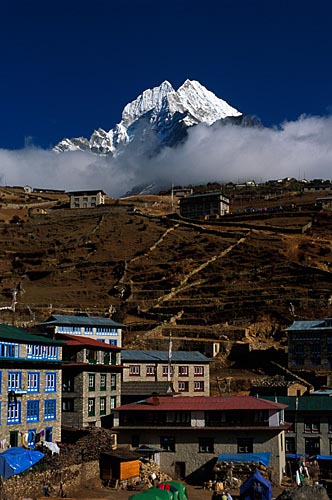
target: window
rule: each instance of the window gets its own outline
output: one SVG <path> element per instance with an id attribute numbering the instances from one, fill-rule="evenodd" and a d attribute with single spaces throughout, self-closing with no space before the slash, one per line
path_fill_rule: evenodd
<path id="1" fill-rule="evenodd" d="M 101 415 L 106 415 L 106 397 L 101 397 L 100 400 L 100 415 L 103 416 Z"/>
<path id="2" fill-rule="evenodd" d="M 156 367 L 153 365 L 149 365 L 147 366 L 146 367 L 146 376 L 155 376 L 156 371 Z"/>
<path id="3" fill-rule="evenodd" d="M 88 398 L 88 416 L 90 417 L 95 416 L 95 398 Z"/>
<path id="4" fill-rule="evenodd" d="M 202 453 L 214 453 L 214 439 L 212 438 L 199 438 L 199 452 Z"/>
<path id="5" fill-rule="evenodd" d="M 254 418 L 255 424 L 264 423 L 268 422 L 269 415 L 267 410 L 258 410 L 260 411 L 255 411 L 254 416 Z M 279 425 L 281 422 L 279 418 L 279 420 Z M 279 416 L 281 415 L 279 414 L 278 414 Z"/>
<path id="6" fill-rule="evenodd" d="M 62 399 L 62 411 L 65 412 L 73 412 L 74 410 L 74 399 L 72 398 L 66 398 Z"/>
<path id="7" fill-rule="evenodd" d="M 163 451 L 174 452 L 175 452 L 175 438 L 171 436 L 161 436 L 160 441 L 160 447 Z"/>
<path id="8" fill-rule="evenodd" d="M 320 438 L 305 438 L 305 454 L 307 454 L 310 456 L 318 454 L 320 454 Z"/>
<path id="9" fill-rule="evenodd" d="M 21 423 L 21 402 L 19 401 L 20 402 L 8 403 L 7 416 L 7 425 Z"/>
<path id="10" fill-rule="evenodd" d="M 45 400 L 44 403 L 44 420 L 52 420 L 56 418 L 56 400 Z"/>
<path id="11" fill-rule="evenodd" d="M 45 392 L 56 392 L 56 373 L 52 372 L 49 372 L 45 374 Z"/>
<path id="12" fill-rule="evenodd" d="M 181 376 L 188 376 L 189 372 L 188 366 L 179 366 L 178 369 L 178 375 Z"/>
<path id="13" fill-rule="evenodd" d="M 204 376 L 204 366 L 194 366 L 194 376 Z"/>
<path id="14" fill-rule="evenodd" d="M 253 438 L 238 438 L 237 441 L 237 452 L 240 453 L 253 453 Z"/>
<path id="15" fill-rule="evenodd" d="M 329 439 L 329 454 L 332 455 L 332 439 Z"/>
<path id="16" fill-rule="evenodd" d="M 316 434 L 320 432 L 320 424 L 318 420 L 306 420 L 304 423 L 304 432 L 307 433 L 316 433 Z"/>
<path id="17" fill-rule="evenodd" d="M 89 391 L 95 391 L 95 374 L 89 374 L 88 377 L 88 385 Z"/>
<path id="18" fill-rule="evenodd" d="M 100 374 L 100 391 L 106 391 L 106 389 L 107 375 L 105 374 Z"/>
<path id="19" fill-rule="evenodd" d="M 0 371 L 0 395 L 2 392 L 2 371 Z"/>
<path id="20" fill-rule="evenodd" d="M 129 370 L 129 375 L 132 376 L 139 376 L 140 374 L 140 366 L 138 365 L 130 365 Z"/>
<path id="21" fill-rule="evenodd" d="M 188 392 L 189 390 L 189 383 L 186 381 L 179 381 L 178 384 L 178 391 L 181 392 Z"/>
<path id="22" fill-rule="evenodd" d="M 9 390 L 20 389 L 21 387 L 22 373 L 20 372 L 8 372 L 8 388 Z"/>
<path id="23" fill-rule="evenodd" d="M 286 437 L 285 440 L 285 449 L 286 453 L 291 454 L 295 454 L 296 452 L 295 438 L 293 437 Z"/>
<path id="24" fill-rule="evenodd" d="M 109 342 L 110 345 L 117 347 L 118 343 L 119 342 L 115 339 L 110 339 Z"/>
<path id="25" fill-rule="evenodd" d="M 27 347 L 27 358 L 30 359 L 58 359 L 58 349 L 56 346 L 42 345 L 34 345 L 28 344 Z"/>
<path id="26" fill-rule="evenodd" d="M 97 352 L 93 350 L 87 350 L 86 353 L 87 358 L 87 362 L 91 364 L 96 364 L 97 362 Z"/>
<path id="27" fill-rule="evenodd" d="M 40 374 L 37 372 L 28 372 L 27 387 L 27 392 L 32 393 L 37 393 L 39 392 L 40 378 Z"/>
<path id="28" fill-rule="evenodd" d="M 320 343 L 314 343 L 310 346 L 311 348 L 311 353 L 314 355 L 320 355 L 321 353 L 321 347 Z"/>
<path id="29" fill-rule="evenodd" d="M 85 334 L 90 335 L 94 334 L 93 333 L 93 328 L 91 327 L 85 327 Z"/>
<path id="30" fill-rule="evenodd" d="M 28 422 L 38 422 L 39 420 L 39 401 L 33 400 L 29 401 L 27 401 L 26 420 Z"/>
<path id="31" fill-rule="evenodd" d="M 73 392 L 74 390 L 74 377 L 66 375 L 64 375 L 62 381 L 62 388 L 63 392 Z"/>
<path id="32" fill-rule="evenodd" d="M 111 390 L 116 390 L 116 374 L 111 374 Z"/>
<path id="33" fill-rule="evenodd" d="M 0 358 L 19 358 L 19 344 L 12 343 L 8 342 L 0 342 Z"/>
<path id="34" fill-rule="evenodd" d="M 204 381 L 194 381 L 194 391 L 196 392 L 200 392 L 204 391 Z"/>
<path id="35" fill-rule="evenodd" d="M 110 404 L 111 410 L 115 408 L 116 406 L 116 396 L 111 396 L 110 399 Z"/>
<path id="36" fill-rule="evenodd" d="M 164 376 L 168 376 L 168 375 L 172 376 L 173 374 L 173 367 L 171 367 L 168 365 L 163 365 L 162 368 L 162 375 Z"/>

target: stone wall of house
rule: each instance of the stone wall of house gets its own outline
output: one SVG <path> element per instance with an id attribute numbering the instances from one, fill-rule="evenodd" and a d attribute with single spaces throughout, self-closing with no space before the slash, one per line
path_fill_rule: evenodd
<path id="1" fill-rule="evenodd" d="M 22 498 L 30 498 L 34 499 L 43 495 L 43 488 L 47 487 L 51 497 L 59 495 L 61 481 L 63 485 L 63 489 L 67 494 L 77 488 L 81 485 L 85 485 L 92 481 L 98 486 L 98 482 L 100 477 L 99 460 L 85 462 L 81 464 L 62 467 L 62 471 L 59 469 L 52 469 L 48 468 L 37 472 L 30 472 L 23 474 L 13 476 L 4 481 L 0 490 L 0 498 L 9 498 L 12 500 L 19 500 Z"/>

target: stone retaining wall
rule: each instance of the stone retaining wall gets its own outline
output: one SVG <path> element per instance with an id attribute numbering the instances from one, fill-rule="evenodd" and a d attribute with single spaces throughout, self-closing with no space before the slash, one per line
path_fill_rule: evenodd
<path id="1" fill-rule="evenodd" d="M 43 495 L 43 488 L 48 487 L 51 498 L 60 494 L 60 483 L 63 482 L 63 489 L 66 493 L 72 491 L 81 485 L 93 482 L 98 486 L 101 484 L 100 477 L 99 461 L 91 461 L 76 465 L 72 465 L 67 467 L 62 467 L 62 471 L 48 468 L 44 470 L 40 470 L 35 472 L 29 472 L 22 474 L 13 476 L 3 482 L 3 492 L 0 488 L 0 498 L 7 500 L 20 500 L 23 498 L 30 498 L 34 499 Z"/>

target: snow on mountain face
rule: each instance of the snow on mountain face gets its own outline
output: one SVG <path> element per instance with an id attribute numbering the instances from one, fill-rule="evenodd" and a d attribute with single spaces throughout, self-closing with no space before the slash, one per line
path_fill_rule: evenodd
<path id="1" fill-rule="evenodd" d="M 118 154 L 129 143 L 137 141 L 144 142 L 144 137 L 151 137 L 151 131 L 155 132 L 162 144 L 170 144 L 176 141 L 176 136 L 182 137 L 186 128 L 202 123 L 210 125 L 216 121 L 231 117 L 241 116 L 243 114 L 208 90 L 197 81 L 186 80 L 176 92 L 168 81 L 164 81 L 160 86 L 146 90 L 132 102 L 126 105 L 123 111 L 121 122 L 107 132 L 100 128 L 94 131 L 89 140 L 82 137 L 62 140 L 53 148 L 55 152 L 73 151 L 78 150 L 89 151 L 99 154 Z"/>

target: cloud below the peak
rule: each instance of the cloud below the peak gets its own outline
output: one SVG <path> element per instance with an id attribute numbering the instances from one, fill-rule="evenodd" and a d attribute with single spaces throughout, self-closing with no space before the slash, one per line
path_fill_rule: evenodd
<path id="1" fill-rule="evenodd" d="M 30 147 L 20 150 L 0 150 L 0 183 L 7 185 L 29 185 L 37 187 L 72 190 L 101 188 L 111 196 L 121 196 L 137 185 L 141 185 L 158 181 L 160 186 L 168 187 L 172 184 L 183 185 L 212 181 L 225 182 L 253 179 L 257 181 L 289 177 L 313 179 L 320 178 L 327 179 L 331 177 L 332 157 L 332 117 L 312 117 L 302 116 L 298 120 L 284 123 L 275 129 L 261 128 L 247 128 L 229 125 L 221 126 L 217 123 L 209 127 L 201 125 L 189 129 L 187 141 L 173 148 L 165 147 L 157 156 L 151 157 L 140 150 L 139 155 L 132 146 L 124 153 L 116 157 L 98 156 L 86 152 L 70 152 L 62 153 Z"/>

